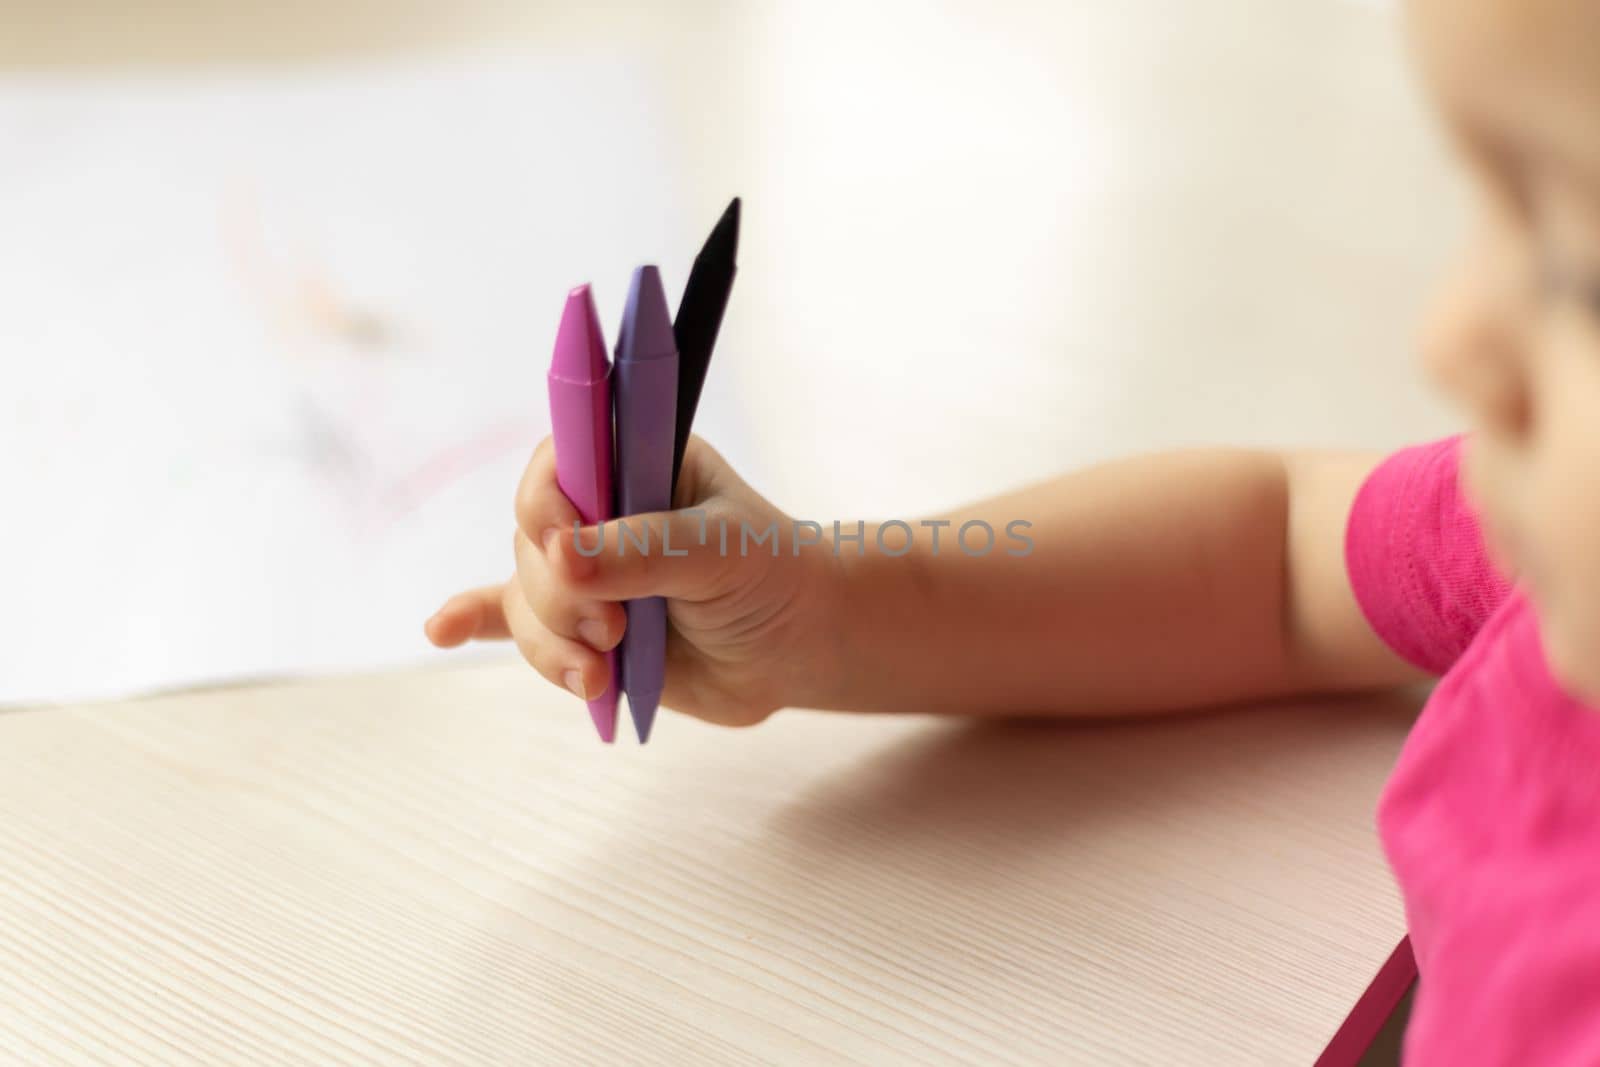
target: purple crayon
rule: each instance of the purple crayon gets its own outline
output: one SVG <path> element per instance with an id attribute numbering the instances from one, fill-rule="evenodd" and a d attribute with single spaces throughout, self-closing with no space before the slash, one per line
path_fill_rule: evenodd
<path id="1" fill-rule="evenodd" d="M 570 291 L 563 311 L 548 376 L 548 390 L 559 487 L 573 505 L 585 526 L 605 522 L 613 517 L 613 474 L 611 368 L 590 288 L 586 283 Z M 614 741 L 618 697 L 616 653 L 607 652 L 608 682 L 605 692 L 587 701 L 589 713 L 603 742 Z"/>
<path id="2" fill-rule="evenodd" d="M 616 442 L 620 517 L 663 511 L 671 508 L 679 361 L 670 314 L 657 267 L 649 265 L 636 269 L 631 280 L 616 352 L 615 374 Z M 666 602 L 661 596 L 626 601 L 627 627 L 621 647 L 622 684 L 640 742 L 648 741 L 665 680 Z M 620 532 L 619 551 L 663 551 L 664 545 L 643 540 L 648 537 L 665 537 L 664 530 L 646 531 L 642 526 Z"/>

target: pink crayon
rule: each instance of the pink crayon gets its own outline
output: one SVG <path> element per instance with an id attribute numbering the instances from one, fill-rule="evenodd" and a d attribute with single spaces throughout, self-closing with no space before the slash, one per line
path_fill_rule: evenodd
<path id="1" fill-rule="evenodd" d="M 548 389 L 559 487 L 578 512 L 585 526 L 604 522 L 614 517 L 611 367 L 590 288 L 586 283 L 570 290 L 561 320 L 548 375 Z M 607 688 L 600 696 L 588 701 L 589 713 L 603 742 L 614 741 L 618 700 L 616 652 L 607 652 Z"/>

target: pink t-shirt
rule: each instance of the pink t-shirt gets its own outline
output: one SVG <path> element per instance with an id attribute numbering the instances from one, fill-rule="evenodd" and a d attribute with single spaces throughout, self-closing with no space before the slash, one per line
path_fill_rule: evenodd
<path id="1" fill-rule="evenodd" d="M 1358 493 L 1346 533 L 1346 561 L 1357 599 L 1375 630 L 1398 655 L 1442 677 L 1403 748 L 1378 808 L 1379 833 L 1401 888 L 1420 979 L 1405 1046 L 1407 1065 L 1503 1065 L 1553 1067 L 1600 1065 L 1600 714 L 1565 693 L 1547 668 L 1535 615 L 1525 596 L 1494 569 L 1472 508 L 1457 486 L 1461 437 L 1402 450 L 1383 462 Z"/>

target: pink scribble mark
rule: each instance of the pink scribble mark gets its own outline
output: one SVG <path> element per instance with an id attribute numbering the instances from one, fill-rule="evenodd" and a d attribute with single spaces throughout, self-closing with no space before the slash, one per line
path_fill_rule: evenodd
<path id="1" fill-rule="evenodd" d="M 394 522 L 479 468 L 518 448 L 528 449 L 539 424 L 534 419 L 505 423 L 447 447 L 426 460 L 414 470 L 390 486 L 380 500 L 379 511 L 385 522 Z"/>
<path id="2" fill-rule="evenodd" d="M 273 262 L 254 184 L 243 181 L 224 202 L 223 238 L 242 283 L 260 307 L 266 329 L 287 361 L 305 366 L 387 362 L 396 337 L 404 334 L 383 316 L 347 304 L 306 241 L 294 242 L 293 263 Z M 298 424 L 302 455 L 326 488 L 356 535 L 363 538 L 380 533 L 469 475 L 514 449 L 530 449 L 540 424 L 532 419 L 503 422 L 440 449 L 406 475 L 386 485 L 373 485 L 372 464 L 350 424 L 370 424 L 381 416 L 379 397 L 365 392 L 355 398 L 355 409 L 330 410 L 309 395 L 300 398 L 306 407 Z"/>

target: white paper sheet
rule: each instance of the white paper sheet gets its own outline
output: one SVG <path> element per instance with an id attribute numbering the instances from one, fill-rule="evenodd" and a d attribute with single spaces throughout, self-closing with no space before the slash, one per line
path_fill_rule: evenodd
<path id="1" fill-rule="evenodd" d="M 546 429 L 544 369 L 566 289 L 591 280 L 607 323 L 615 323 L 632 266 L 658 261 L 673 293 L 721 202 L 688 202 L 647 81 L 623 63 L 532 60 L 466 66 L 84 82 L 21 76 L 0 81 L 0 674 L 0 704 L 90 698 L 215 680 L 380 666 L 427 657 L 420 622 L 454 587 L 502 579 L 510 566 L 511 495 L 528 451 Z"/>

